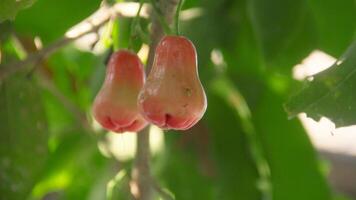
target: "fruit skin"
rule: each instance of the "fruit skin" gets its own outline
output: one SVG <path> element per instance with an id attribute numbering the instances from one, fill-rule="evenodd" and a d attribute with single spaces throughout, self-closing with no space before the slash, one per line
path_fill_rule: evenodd
<path id="1" fill-rule="evenodd" d="M 93 104 L 93 113 L 94 117 L 105 129 L 120 133 L 127 131 L 133 132 L 137 132 L 144 128 L 147 124 L 147 123 L 139 113 L 137 107 L 137 97 L 145 81 L 145 75 L 143 65 L 137 55 L 127 50 L 120 50 L 112 54 L 108 63 L 105 80 L 102 87 L 96 97 Z"/>
<path id="2" fill-rule="evenodd" d="M 199 79 L 197 67 L 197 57 L 195 48 L 191 41 L 184 37 L 178 36 L 165 36 L 159 43 L 156 49 L 154 61 L 151 71 L 144 86 L 139 94 L 138 103 L 139 110 L 144 118 L 148 121 L 162 128 L 166 129 L 185 130 L 190 128 L 198 122 L 206 111 L 207 105 L 206 95 Z"/>

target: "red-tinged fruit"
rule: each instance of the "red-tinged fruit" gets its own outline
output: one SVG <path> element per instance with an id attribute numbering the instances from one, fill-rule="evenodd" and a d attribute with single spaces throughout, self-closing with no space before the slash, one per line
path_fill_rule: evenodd
<path id="1" fill-rule="evenodd" d="M 190 128 L 200 120 L 206 111 L 207 105 L 206 95 L 199 79 L 197 67 L 197 57 L 195 48 L 191 41 L 184 37 L 178 36 L 165 36 L 159 43 L 156 49 L 154 61 L 151 71 L 144 86 L 139 95 L 138 102 L 138 106 L 141 113 L 146 120 L 162 128 L 166 129 L 185 130 Z"/>
<path id="2" fill-rule="evenodd" d="M 143 86 L 145 81 L 145 75 L 143 65 L 137 55 L 127 50 L 120 50 L 111 55 L 107 68 L 105 80 L 102 87 L 96 97 L 93 104 L 93 113 L 94 117 L 105 129 L 119 133 L 128 131 L 133 132 L 137 132 L 143 129 L 147 124 L 147 123 L 140 114 L 137 107 L 137 99 L 139 92 Z"/>

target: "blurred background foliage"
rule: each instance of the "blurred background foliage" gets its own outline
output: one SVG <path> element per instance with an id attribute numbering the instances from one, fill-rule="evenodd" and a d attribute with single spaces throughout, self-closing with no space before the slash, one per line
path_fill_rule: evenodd
<path id="1" fill-rule="evenodd" d="M 191 17 L 181 21 L 182 34 L 192 40 L 198 50 L 199 72 L 208 97 L 208 109 L 203 119 L 193 129 L 183 132 L 166 131 L 162 145 L 155 150 L 151 160 L 152 172 L 158 183 L 178 199 L 187 200 L 192 199 L 251 200 L 266 199 L 272 195 L 274 200 L 315 200 L 342 199 L 327 182 L 327 167 L 320 159 L 298 119 L 289 120 L 287 114 L 283 109 L 283 105 L 297 88 L 305 87 L 305 82 L 294 81 L 291 69 L 314 50 L 318 49 L 339 58 L 356 37 L 356 4 L 354 0 L 218 0 L 186 0 L 183 9 L 187 14 L 197 12 Z M 23 70 L 0 81 L 0 199 L 8 200 L 39 199 L 107 199 L 109 192 L 111 199 L 130 199 L 129 184 L 132 157 L 115 155 L 133 149 L 131 139 L 105 132 L 92 121 L 90 110 L 92 102 L 104 78 L 106 60 L 114 43 L 118 47 L 127 49 L 131 20 L 126 18 L 110 22 L 104 29 L 101 39 L 94 45 L 94 50 L 82 48 L 76 43 L 64 47 L 48 58 L 37 63 L 35 71 Z M 63 36 L 68 29 L 84 19 L 100 7 L 101 0 L 65 0 L 57 1 L 35 0 L 0 0 L 0 63 L 4 64 L 24 58 L 36 49 L 33 41 L 41 40 L 43 47 Z M 317 100 L 320 87 L 328 91 L 326 78 L 288 105 L 297 112 L 306 111 L 302 107 Z M 340 91 L 344 95 L 334 101 L 350 98 L 346 103 L 353 106 L 356 102 L 353 96 L 354 80 Z M 349 124 L 356 124 L 352 111 L 345 115 L 328 105 L 321 105 L 330 108 L 322 114 L 350 119 Z M 336 76 L 340 79 L 353 72 L 356 63 L 354 50 L 346 72 L 330 72 L 331 79 Z M 135 50 L 146 49 L 138 36 L 134 43 Z M 143 30 L 148 30 L 150 23 L 146 18 L 140 21 Z M 318 117 L 322 109 L 312 109 L 312 113 Z M 305 102 L 303 97 L 310 95 Z M 114 144 L 113 138 L 119 141 Z"/>

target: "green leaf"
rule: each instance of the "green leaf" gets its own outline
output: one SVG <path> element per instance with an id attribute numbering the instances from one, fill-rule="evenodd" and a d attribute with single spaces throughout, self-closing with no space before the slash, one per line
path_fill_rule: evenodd
<path id="1" fill-rule="evenodd" d="M 14 22 L 16 30 L 22 34 L 26 34 L 32 36 L 39 36 L 45 44 L 56 39 L 63 35 L 68 29 L 83 20 L 87 17 L 98 8 L 101 1 L 99 0 L 59 0 L 61 1 L 38 0 L 36 4 L 30 9 L 24 11 L 20 13 Z"/>
<path id="2" fill-rule="evenodd" d="M 28 79 L 23 75 L 17 75 L 8 78 L 0 84 L 0 161 L 0 190 L 1 198 L 8 199 L 25 199 L 30 192 L 38 177 L 44 165 L 47 158 L 47 124 L 44 110 L 41 101 L 41 97 L 38 88 L 33 80 Z"/>
<path id="3" fill-rule="evenodd" d="M 238 34 L 236 34 L 237 41 L 236 43 L 236 47 L 230 50 L 230 49 L 223 48 L 222 50 L 226 63 L 233 63 L 227 66 L 227 70 L 232 72 L 236 72 L 237 74 L 241 74 L 241 72 L 247 73 L 257 73 L 263 69 L 263 55 L 259 50 L 258 41 L 254 35 L 254 31 L 251 23 L 248 17 L 247 11 L 245 9 L 241 9 L 237 12 L 241 15 L 237 18 L 239 18 L 241 22 Z M 245 5 L 240 7 L 246 7 Z"/>
<path id="4" fill-rule="evenodd" d="M 36 0 L 1 0 L 0 5 L 0 22 L 1 22 L 5 20 L 14 20 L 16 15 L 20 10 L 30 7 Z"/>
<path id="5" fill-rule="evenodd" d="M 255 107 L 252 113 L 258 130 L 271 171 L 273 195 L 274 200 L 325 200 L 331 200 L 331 192 L 327 182 L 326 177 L 322 174 L 320 164 L 318 161 L 316 153 L 312 146 L 306 133 L 299 121 L 295 120 L 288 120 L 286 115 L 282 107 L 283 98 L 273 92 L 268 88 L 264 88 L 259 102 Z"/>
<path id="6" fill-rule="evenodd" d="M 251 112 L 249 108 L 245 99 L 239 91 L 233 84 L 233 83 L 224 76 L 222 76 L 213 81 L 214 92 L 218 94 L 234 108 L 234 113 L 238 118 L 241 125 L 242 133 L 244 134 L 245 142 L 248 146 L 248 151 L 251 155 L 252 160 L 254 165 L 258 172 L 258 180 L 255 182 L 262 194 L 262 199 L 271 199 L 272 197 L 271 191 L 270 170 L 262 149 L 262 147 L 259 139 L 254 125 L 251 119 Z"/>
<path id="7" fill-rule="evenodd" d="M 341 1 L 329 0 L 309 0 L 308 3 L 312 11 L 313 17 L 315 18 L 316 30 L 318 34 L 318 46 L 323 50 L 334 56 L 340 56 L 344 50 L 352 41 L 355 33 L 356 25 L 356 5 L 354 0 L 345 0 Z"/>
<path id="8" fill-rule="evenodd" d="M 286 46 L 296 30 L 298 23 L 302 23 L 301 22 L 305 15 L 305 3 L 303 0 L 299 1 L 271 0 L 272 1 L 256 0 L 251 0 L 249 6 L 251 14 L 251 19 L 255 29 L 256 33 L 259 38 L 264 52 L 267 58 L 275 57 Z"/>
<path id="9" fill-rule="evenodd" d="M 219 91 L 213 90 L 213 93 L 208 94 L 209 107 L 207 111 L 206 116 L 210 133 L 213 150 L 213 155 L 216 162 L 217 179 L 216 186 L 218 189 L 218 199 L 222 199 L 226 200 L 231 199 L 239 199 L 243 200 L 247 199 L 252 200 L 257 200 L 261 198 L 261 195 L 257 187 L 258 180 L 259 178 L 256 167 L 249 151 L 249 144 L 235 109 L 229 104 L 227 99 L 222 98 Z M 224 116 L 222 121 L 222 116 Z"/>
<path id="10" fill-rule="evenodd" d="M 201 6 L 204 7 L 204 11 L 201 16 L 197 17 L 190 21 L 186 22 L 181 22 L 181 31 L 184 35 L 188 35 L 195 45 L 199 56 L 199 65 L 204 66 L 210 60 L 205 58 L 210 58 L 210 54 L 212 49 L 217 48 L 224 47 L 230 50 L 234 49 L 236 46 L 236 36 L 240 26 L 239 18 L 241 17 L 239 8 L 242 7 L 241 3 L 239 1 L 223 0 L 217 1 L 202 1 Z M 204 71 L 201 72 L 205 73 Z"/>
<path id="11" fill-rule="evenodd" d="M 297 1 L 289 0 L 273 0 L 269 1 L 261 0 L 251 0 L 249 4 L 251 22 L 258 40 L 260 44 L 266 66 L 269 66 L 280 69 L 286 69 L 289 74 L 290 67 L 296 64 L 312 50 L 316 45 L 316 37 L 314 25 L 306 1 L 302 0 Z"/>
<path id="12" fill-rule="evenodd" d="M 270 178 L 273 200 L 282 200 L 286 199 L 290 200 L 307 199 L 305 200 L 322 199 L 330 199 L 330 192 L 325 178 L 321 172 L 315 152 L 301 124 L 296 121 L 289 121 L 282 108 L 283 98 L 279 95 L 284 92 L 275 89 L 275 84 L 269 84 L 271 74 L 267 78 L 266 83 L 258 75 L 246 74 L 238 74 L 242 77 L 238 77 L 228 74 L 237 84 L 248 103 L 251 109 L 253 124 L 256 130 L 258 142 L 262 144 L 263 154 L 267 160 L 271 173 Z M 229 121 L 230 116 L 229 111 L 222 112 L 215 116 L 215 123 L 221 120 L 221 135 L 226 129 L 226 127 L 232 126 L 233 122 Z M 226 146 L 230 140 L 227 139 L 221 146 Z M 235 101 L 237 105 L 242 103 L 236 97 Z M 234 128 L 232 133 L 236 134 L 238 128 Z M 236 144 L 236 139 L 234 148 L 239 147 L 240 143 Z M 211 96 L 210 94 L 209 105 L 211 110 Z M 234 96 L 231 91 L 228 96 Z M 231 66 L 234 63 L 226 63 Z M 218 109 L 222 109 L 221 103 Z M 288 82 L 284 83 L 288 86 Z M 224 116 L 222 120 L 220 116 Z M 220 89 L 219 93 L 223 92 Z"/>
<path id="13" fill-rule="evenodd" d="M 100 196 L 101 197 L 96 199 L 105 199 L 105 190 L 106 184 L 115 173 L 113 165 L 114 163 L 102 156 L 97 147 L 96 140 L 84 131 L 80 129 L 75 129 L 75 130 L 64 132 L 57 138 L 59 145 L 50 153 L 50 157 L 41 175 L 41 180 L 37 183 L 35 188 L 32 193 L 32 197 L 35 199 L 40 199 L 47 194 L 53 192 L 61 192 L 63 197 L 58 199 L 88 199 L 91 195 Z M 102 191 L 98 193 L 97 188 L 100 188 Z"/>
<path id="14" fill-rule="evenodd" d="M 345 126 L 356 124 L 356 118 L 355 114 L 356 110 L 356 95 L 355 91 L 356 83 L 356 42 L 354 42 L 340 59 L 330 68 L 314 76 L 314 79 L 308 85 L 292 98 L 290 100 L 285 106 L 285 108 L 291 118 L 301 112 L 306 112 L 307 115 L 318 121 L 323 116 L 327 117 L 335 123 L 336 127 Z"/>
<path id="15" fill-rule="evenodd" d="M 102 64 L 101 56 L 96 56 L 89 52 L 83 52 L 79 50 L 72 46 L 69 46 L 56 53 L 49 59 L 50 69 L 53 73 L 53 77 L 54 81 L 57 86 L 61 91 L 63 93 L 77 104 L 80 109 L 86 109 L 90 107 L 92 98 L 92 94 L 88 85 L 89 80 L 94 73 L 96 69 L 96 67 L 105 68 Z"/>

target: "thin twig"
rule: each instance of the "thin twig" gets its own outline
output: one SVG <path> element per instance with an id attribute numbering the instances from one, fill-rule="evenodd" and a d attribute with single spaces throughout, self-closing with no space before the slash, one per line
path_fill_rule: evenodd
<path id="1" fill-rule="evenodd" d="M 137 144 L 135 161 L 134 168 L 132 172 L 132 181 L 134 181 L 138 189 L 137 194 L 133 194 L 137 200 L 152 200 L 152 192 L 155 187 L 152 183 L 151 179 L 149 161 L 150 156 L 149 139 L 149 131 L 147 127 L 137 135 Z M 164 35 L 162 25 L 156 15 L 151 14 L 152 21 L 151 40 L 146 70 L 148 75 L 150 71 L 153 63 L 155 50 L 158 43 Z M 158 0 L 158 6 L 159 6 L 163 16 L 169 24 L 171 24 L 175 11 L 178 2 L 173 0 Z"/>
<path id="2" fill-rule="evenodd" d="M 55 52 L 59 49 L 63 47 L 77 39 L 82 37 L 90 33 L 97 32 L 98 29 L 105 24 L 112 18 L 121 17 L 132 17 L 132 15 L 125 13 L 125 6 L 132 6 L 127 3 L 117 3 L 110 7 L 105 6 L 105 5 L 100 8 L 90 16 L 76 25 L 67 32 L 65 36 L 50 44 L 46 47 L 27 56 L 24 60 L 11 63 L 7 64 L 0 64 L 0 81 L 5 78 L 9 75 L 28 66 L 30 66 L 47 57 Z M 141 12 L 142 16 L 146 16 L 146 12 Z M 139 5 L 135 3 L 134 5 Z"/>

